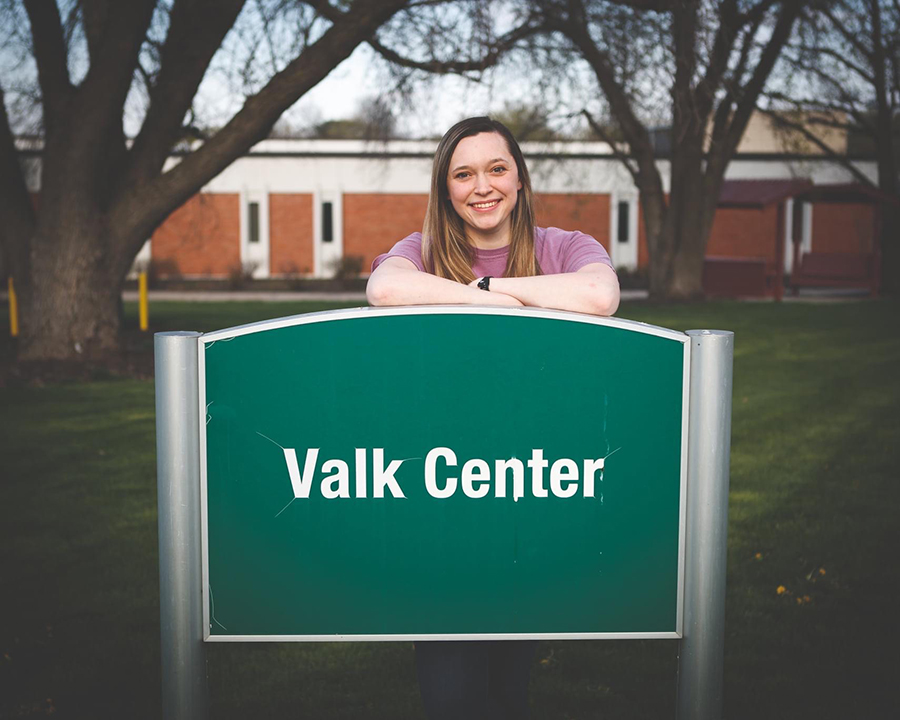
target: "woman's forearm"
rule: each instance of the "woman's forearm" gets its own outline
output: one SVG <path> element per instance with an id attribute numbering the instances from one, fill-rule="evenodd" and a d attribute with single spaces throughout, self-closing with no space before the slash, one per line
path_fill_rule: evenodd
<path id="1" fill-rule="evenodd" d="M 439 304 L 475 304 L 509 306 L 521 306 L 522 302 L 502 292 L 488 292 L 413 269 L 391 267 L 383 265 L 376 269 L 369 278 L 366 291 L 368 302 L 374 306 L 416 305 Z"/>
<path id="2" fill-rule="evenodd" d="M 613 315 L 619 305 L 619 288 L 618 279 L 614 271 L 604 264 L 573 273 L 511 278 L 492 278 L 490 282 L 491 291 L 507 294 L 517 299 L 525 305 L 588 313 L 596 315 L 607 316 Z"/>

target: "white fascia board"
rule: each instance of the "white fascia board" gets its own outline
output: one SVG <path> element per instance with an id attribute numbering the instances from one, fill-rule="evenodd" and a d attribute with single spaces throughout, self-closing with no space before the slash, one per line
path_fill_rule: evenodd
<path id="1" fill-rule="evenodd" d="M 266 139 L 253 146 L 248 154 L 320 154 L 324 155 L 351 154 L 433 155 L 437 146 L 437 140 L 397 140 L 381 141 L 377 140 L 281 139 Z M 597 142 L 525 142 L 520 144 L 524 155 L 575 155 L 612 156 L 611 148 L 607 143 Z"/>
<path id="2" fill-rule="evenodd" d="M 314 193 L 318 192 L 428 194 L 430 182 L 431 162 L 424 158 L 394 158 L 386 159 L 359 157 L 271 157 L 250 155 L 240 158 L 204 187 L 205 192 L 233 193 L 245 188 L 266 188 L 269 193 Z"/>
<path id="3" fill-rule="evenodd" d="M 403 154 L 416 155 L 427 154 L 432 155 L 435 151 L 438 142 L 429 140 L 397 140 L 381 141 L 377 140 L 325 139 L 266 139 L 253 146 L 249 151 L 249 155 L 260 154 L 319 154 L 323 155 L 344 154 L 348 155 L 369 154 Z"/>
<path id="4" fill-rule="evenodd" d="M 271 193 L 310 193 L 324 190 L 370 194 L 390 193 L 403 194 L 427 194 L 430 188 L 431 160 L 426 157 L 352 157 L 270 156 L 250 155 L 238 159 L 205 187 L 204 191 L 226 193 L 238 192 L 244 188 L 264 187 Z M 606 194 L 618 189 L 629 190 L 634 188 L 632 178 L 617 160 L 610 158 L 567 158 L 549 159 L 534 159 L 529 164 L 534 190 L 539 193 L 575 193 Z"/>

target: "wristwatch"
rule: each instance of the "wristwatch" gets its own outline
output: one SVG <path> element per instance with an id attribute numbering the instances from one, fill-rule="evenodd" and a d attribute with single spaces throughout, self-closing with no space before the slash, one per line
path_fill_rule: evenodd
<path id="1" fill-rule="evenodd" d="M 485 276 L 479 280 L 477 284 L 477 287 L 485 291 L 490 291 L 490 282 L 493 276 Z"/>

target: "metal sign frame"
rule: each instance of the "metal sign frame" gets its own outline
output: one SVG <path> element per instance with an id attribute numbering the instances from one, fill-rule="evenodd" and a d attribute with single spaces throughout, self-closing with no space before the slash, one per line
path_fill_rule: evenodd
<path id="1" fill-rule="evenodd" d="M 606 325 L 666 337 L 685 338 L 685 385 L 690 401 L 682 404 L 687 433 L 681 433 L 687 452 L 682 454 L 681 523 L 679 538 L 679 644 L 676 713 L 677 719 L 719 720 L 723 707 L 724 608 L 734 337 L 732 331 L 690 330 L 685 334 L 641 323 L 541 309 L 502 309 L 462 306 L 437 306 L 333 311 L 252 324 L 204 335 L 194 332 L 168 332 L 155 334 L 158 505 L 163 718 L 206 718 L 208 714 L 205 643 L 208 627 L 202 525 L 206 522 L 201 475 L 201 445 L 205 443 L 205 387 L 204 346 L 209 343 L 280 326 L 327 321 L 349 316 L 450 313 L 530 315 Z M 402 640 L 406 637 L 328 636 L 305 640 Z M 581 635 L 536 635 L 540 637 L 567 638 Z M 277 636 L 253 639 L 282 640 Z"/>
<path id="2" fill-rule="evenodd" d="M 537 639 L 677 639 L 682 637 L 687 460 L 689 425 L 690 380 L 690 338 L 683 333 L 639 322 L 536 308 L 499 308 L 475 306 L 407 306 L 383 308 L 360 308 L 318 312 L 263 321 L 204 334 L 198 337 L 198 411 L 201 418 L 207 417 L 205 348 L 217 342 L 225 342 L 241 336 L 301 325 L 383 316 L 418 315 L 496 315 L 545 318 L 579 323 L 612 327 L 680 342 L 683 346 L 683 384 L 681 430 L 681 455 L 677 562 L 676 619 L 675 632 L 490 633 L 412 634 L 233 635 L 212 634 L 211 630 L 209 564 L 207 442 L 206 422 L 200 423 L 200 460 L 203 616 L 204 640 L 208 642 L 292 642 L 462 640 Z"/>

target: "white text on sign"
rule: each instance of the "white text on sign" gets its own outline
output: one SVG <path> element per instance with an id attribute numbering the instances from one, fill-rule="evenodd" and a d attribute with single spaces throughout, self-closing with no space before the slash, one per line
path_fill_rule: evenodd
<path id="1" fill-rule="evenodd" d="M 456 453 L 448 447 L 436 447 L 425 456 L 424 484 L 428 494 L 437 499 L 450 498 L 460 490 L 467 497 L 475 499 L 487 497 L 521 499 L 525 493 L 526 466 L 530 474 L 530 494 L 537 498 L 557 497 L 570 498 L 579 495 L 588 498 L 594 497 L 596 474 L 599 470 L 601 481 L 605 458 L 585 459 L 580 463 L 568 458 L 557 459 L 550 466 L 541 449 L 533 449 L 531 458 L 524 462 L 518 458 L 498 459 L 493 462 L 493 474 L 489 461 L 477 458 L 466 460 L 458 474 L 454 469 L 459 467 Z M 321 463 L 320 472 L 327 473 L 319 485 L 320 495 L 326 499 L 369 497 L 367 449 L 357 448 L 354 452 L 354 479 L 352 496 L 349 463 L 340 459 L 329 459 Z M 406 498 L 395 476 L 405 460 L 391 460 L 385 465 L 384 448 L 375 448 L 371 450 L 372 460 L 371 498 L 385 498 L 385 491 L 395 498 Z M 295 448 L 284 448 L 285 459 L 295 499 L 309 499 L 318 465 L 319 448 L 307 448 L 302 474 L 299 466 Z M 546 482 L 545 471 L 549 468 L 549 488 Z"/>

